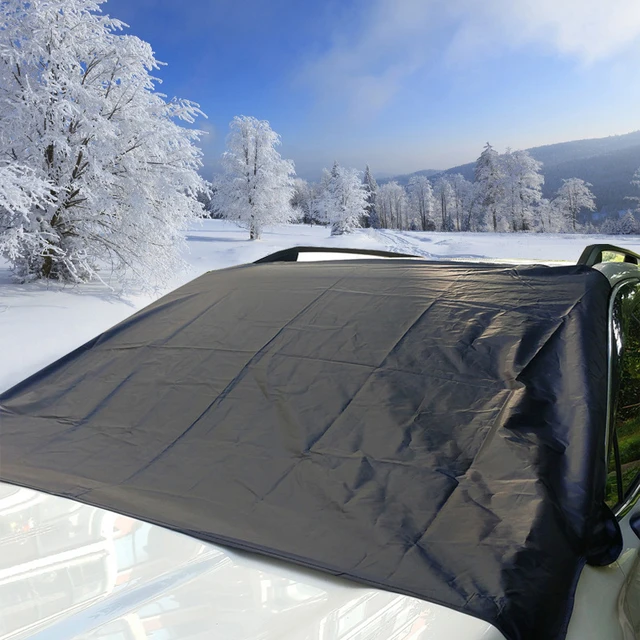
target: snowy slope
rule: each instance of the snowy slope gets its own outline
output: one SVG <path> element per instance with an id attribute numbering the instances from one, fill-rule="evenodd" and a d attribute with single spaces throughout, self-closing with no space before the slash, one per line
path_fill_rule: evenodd
<path id="1" fill-rule="evenodd" d="M 224 221 L 208 220 L 188 232 L 187 271 L 176 276 L 166 290 L 153 295 L 137 293 L 115 294 L 107 286 L 97 283 L 78 286 L 63 286 L 39 283 L 27 285 L 13 285 L 7 263 L 0 262 L 0 390 L 8 388 L 136 311 L 164 293 L 207 271 L 252 261 L 278 250 L 297 245 L 383 249 L 415 254 L 435 259 L 455 259 L 533 261 L 577 260 L 585 245 L 600 242 L 618 243 L 640 253 L 640 238 L 570 235 L 428 233 L 362 230 L 354 234 L 331 238 L 327 228 L 298 225 L 286 225 L 267 230 L 261 241 L 249 242 L 246 231 Z"/>

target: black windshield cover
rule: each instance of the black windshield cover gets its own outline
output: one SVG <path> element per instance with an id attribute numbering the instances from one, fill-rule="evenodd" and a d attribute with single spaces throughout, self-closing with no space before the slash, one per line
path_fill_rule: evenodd
<path id="1" fill-rule="evenodd" d="M 606 311 L 610 285 L 600 273 L 586 267 L 518 267 L 372 259 L 340 262 L 248 265 L 205 274 L 163 298 L 0 396 L 0 479 L 140 518 L 206 540 L 271 556 L 454 608 L 495 624 L 511 640 L 564 637 L 577 578 L 594 545 L 593 532 L 603 528 L 607 339 Z"/>

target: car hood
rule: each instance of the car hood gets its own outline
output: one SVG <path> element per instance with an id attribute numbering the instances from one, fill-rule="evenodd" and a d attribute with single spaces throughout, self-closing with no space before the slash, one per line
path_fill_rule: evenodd
<path id="1" fill-rule="evenodd" d="M 0 482 L 0 639 L 37 638 L 57 640 L 112 638 L 119 640 L 155 639 L 294 640 L 436 640 L 454 637 L 471 640 L 503 640 L 503 636 L 490 624 L 436 604 L 362 586 L 321 573 L 212 545 L 135 519 L 32 490 Z"/>

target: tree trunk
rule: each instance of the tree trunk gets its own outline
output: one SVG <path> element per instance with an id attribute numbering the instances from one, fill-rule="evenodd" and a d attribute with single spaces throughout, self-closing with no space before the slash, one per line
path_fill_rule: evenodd
<path id="1" fill-rule="evenodd" d="M 250 218 L 250 240 L 256 240 L 260 238 L 260 228 L 256 222 L 253 213 Z"/>
<path id="2" fill-rule="evenodd" d="M 53 269 L 53 260 L 51 255 L 48 254 L 44 256 L 41 272 L 42 276 L 47 279 L 51 278 Z"/>

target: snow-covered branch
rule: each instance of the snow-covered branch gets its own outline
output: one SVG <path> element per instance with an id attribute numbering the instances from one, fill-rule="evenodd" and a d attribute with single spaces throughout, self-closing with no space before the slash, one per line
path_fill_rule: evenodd
<path id="1" fill-rule="evenodd" d="M 195 195 L 205 186 L 197 171 L 201 166 L 201 153 L 195 144 L 201 132 L 179 125 L 179 120 L 191 124 L 202 114 L 197 104 L 177 99 L 168 102 L 155 89 L 158 80 L 149 74 L 160 67 L 149 44 L 131 35 L 122 35 L 123 23 L 100 13 L 102 0 L 5 0 L 0 5 L 0 84 L 4 90 L 0 111 L 0 160 L 8 171 L 23 171 L 22 190 L 7 192 L 0 211 L 0 251 L 11 260 L 19 276 L 25 279 L 45 277 L 76 281 L 91 279 L 103 265 L 112 265 L 121 273 L 132 267 L 143 279 L 163 281 L 175 272 L 186 225 L 203 210 Z M 47 184 L 46 191 L 34 186 Z"/>

